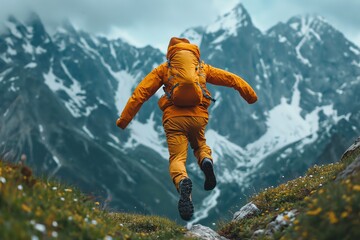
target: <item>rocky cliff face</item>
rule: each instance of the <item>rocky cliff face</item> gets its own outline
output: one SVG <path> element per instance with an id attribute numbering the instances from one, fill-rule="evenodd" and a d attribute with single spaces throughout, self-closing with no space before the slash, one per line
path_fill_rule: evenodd
<path id="1" fill-rule="evenodd" d="M 126 131 L 121 131 L 115 127 L 115 121 L 138 82 L 157 65 L 165 61 L 165 56 L 158 50 L 151 47 L 137 48 L 121 40 L 110 40 L 76 30 L 67 22 L 54 35 L 50 36 L 37 16 L 33 15 L 25 24 L 12 17 L 6 23 L 6 31 L 0 35 L 0 149 L 7 158 L 16 159 L 24 152 L 28 157 L 28 161 L 40 171 L 65 179 L 107 199 L 112 208 L 166 215 L 178 220 L 176 209 L 177 194 L 167 173 L 167 149 L 161 122 L 161 113 L 157 106 L 157 100 L 162 94 L 161 90 L 146 103 Z M 216 86 L 207 86 L 218 101 L 209 108 L 210 120 L 206 134 L 208 144 L 212 147 L 216 173 L 218 177 L 218 187 L 210 194 L 202 190 L 203 177 L 190 151 L 188 169 L 195 185 L 194 198 L 196 210 L 194 222 L 213 222 L 237 205 L 244 204 L 245 196 L 260 188 L 276 184 L 301 175 L 310 165 L 335 161 L 360 132 L 359 92 L 360 88 L 360 49 L 348 40 L 321 17 L 315 16 L 292 17 L 287 23 L 280 23 L 263 33 L 253 25 L 250 15 L 241 4 L 210 25 L 192 28 L 184 31 L 183 35 L 200 46 L 203 60 L 212 65 L 239 74 L 253 86 L 260 99 L 255 105 L 248 105 L 235 90 Z"/>

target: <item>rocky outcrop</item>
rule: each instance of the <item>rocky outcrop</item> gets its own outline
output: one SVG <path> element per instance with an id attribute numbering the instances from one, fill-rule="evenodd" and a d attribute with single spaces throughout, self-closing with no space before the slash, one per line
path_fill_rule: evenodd
<path id="1" fill-rule="evenodd" d="M 231 221 L 238 221 L 244 218 L 252 216 L 258 214 L 260 211 L 254 203 L 250 202 L 249 203 L 243 206 L 239 211 L 235 212 L 233 216 L 233 220 Z"/>
<path id="2" fill-rule="evenodd" d="M 350 165 L 346 167 L 346 169 L 339 173 L 336 179 L 336 181 L 340 181 L 354 175 L 355 174 L 359 172 L 360 172 L 360 156 L 356 158 Z"/>
<path id="3" fill-rule="evenodd" d="M 211 228 L 204 226 L 200 224 L 195 224 L 197 225 L 193 225 L 185 235 L 187 237 L 194 237 L 199 239 L 208 240 L 227 240 L 227 238 L 221 236 L 213 230 Z"/>
<path id="4" fill-rule="evenodd" d="M 281 231 L 287 227 L 294 221 L 297 214 L 298 213 L 296 209 L 294 209 L 290 211 L 286 211 L 280 214 L 272 221 L 268 224 L 267 225 L 265 229 L 259 229 L 254 232 L 251 239 L 255 239 L 261 236 L 267 235 L 266 236 L 272 237 L 274 233 Z"/>
<path id="5" fill-rule="evenodd" d="M 346 169 L 341 172 L 337 175 L 336 181 L 340 181 L 349 177 L 360 171 L 360 156 L 356 156 L 358 157 L 350 164 L 346 167 Z M 356 141 L 346 150 L 341 159 L 342 160 L 348 156 L 352 154 L 357 150 L 360 149 L 360 137 L 358 137 Z"/>
<path id="6" fill-rule="evenodd" d="M 360 137 L 358 137 L 355 141 L 344 153 L 341 158 L 341 160 L 342 160 L 353 153 L 353 152 L 359 148 L 360 148 Z"/>

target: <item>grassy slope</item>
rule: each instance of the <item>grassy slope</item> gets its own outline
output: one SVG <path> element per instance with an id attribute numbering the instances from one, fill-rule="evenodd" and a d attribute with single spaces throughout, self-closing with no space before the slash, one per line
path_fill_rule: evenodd
<path id="1" fill-rule="evenodd" d="M 147 216 L 131 214 L 115 213 L 109 213 L 101 209 L 100 204 L 76 189 L 57 182 L 47 182 L 46 180 L 33 177 L 29 168 L 25 166 L 6 163 L 0 161 L 0 239 L 100 239 L 184 239 L 184 228 L 165 218 L 154 216 Z"/>
<path id="2" fill-rule="evenodd" d="M 33 177 L 29 168 L 25 166 L 6 163 L 0 161 L 0 239 L 47 239 L 51 238 L 68 239 L 185 239 L 184 235 L 185 229 L 170 220 L 161 217 L 119 213 L 110 213 L 101 209 L 100 204 L 76 189 L 57 182 L 49 182 L 45 180 Z M 260 214 L 235 222 L 221 223 L 218 232 L 229 239 L 249 239 L 255 230 L 262 229 L 279 214 L 296 208 L 299 213 L 294 222 L 289 222 L 290 226 L 274 234 L 271 238 L 267 236 L 260 236 L 259 239 L 360 239 L 360 174 L 340 182 L 333 181 L 339 172 L 352 162 L 360 153 L 360 148 L 337 163 L 320 166 L 315 166 L 309 169 L 305 176 L 288 182 L 277 187 L 266 189 L 250 199 L 261 210 Z"/>
<path id="3" fill-rule="evenodd" d="M 250 199 L 261 210 L 260 214 L 236 222 L 222 223 L 219 232 L 222 235 L 230 239 L 250 239 L 255 230 L 260 229 L 265 229 L 267 225 L 278 215 L 286 211 L 297 209 L 299 213 L 296 217 L 295 221 L 291 222 L 289 217 L 284 219 L 289 222 L 290 227 L 277 231 L 272 237 L 263 235 L 258 237 L 258 239 L 360 239 L 360 172 L 352 177 L 339 182 L 334 181 L 338 173 L 345 169 L 356 157 L 360 155 L 360 147 L 356 151 L 344 158 L 339 163 L 312 167 L 309 169 L 305 176 L 280 185 L 278 187 L 265 190 Z"/>

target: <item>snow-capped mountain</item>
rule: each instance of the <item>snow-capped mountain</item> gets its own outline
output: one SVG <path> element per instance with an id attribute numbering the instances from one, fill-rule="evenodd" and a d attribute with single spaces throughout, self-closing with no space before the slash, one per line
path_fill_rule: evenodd
<path id="1" fill-rule="evenodd" d="M 88 191 L 105 197 L 112 208 L 120 210 L 166 215 L 178 221 L 177 194 L 168 175 L 167 148 L 161 121 L 161 113 L 157 106 L 157 100 L 162 94 L 161 90 L 146 103 L 125 132 L 115 127 L 115 121 L 138 82 L 156 66 L 165 60 L 165 56 L 158 50 L 151 47 L 137 48 L 121 40 L 111 40 L 75 30 L 70 23 L 64 24 L 52 37 L 47 33 L 38 17 L 34 14 L 27 23 L 21 23 L 11 16 L 6 24 L 6 32 L 0 35 L 0 150 L 10 159 L 17 158 L 24 152 L 28 157 L 28 162 L 39 170 L 69 181 Z M 189 150 L 188 169 L 195 185 L 193 197 L 196 210 L 194 222 L 212 223 L 227 216 L 230 211 L 244 202 L 247 196 L 264 187 L 268 187 L 302 174 L 310 165 L 336 161 L 344 150 L 360 133 L 360 109 L 359 105 L 360 79 L 360 49 L 319 16 L 295 16 L 285 23 L 279 23 L 265 32 L 261 32 L 253 23 L 246 9 L 240 4 L 208 26 L 200 26 L 185 30 L 182 35 L 200 46 L 203 60 L 213 66 L 225 69 L 240 75 L 252 85 L 258 94 L 259 100 L 255 105 L 249 105 L 232 89 L 209 85 L 208 87 L 217 100 L 209 109 L 210 119 L 206 134 L 208 143 L 212 148 L 219 185 L 210 193 L 202 190 L 203 176 Z"/>

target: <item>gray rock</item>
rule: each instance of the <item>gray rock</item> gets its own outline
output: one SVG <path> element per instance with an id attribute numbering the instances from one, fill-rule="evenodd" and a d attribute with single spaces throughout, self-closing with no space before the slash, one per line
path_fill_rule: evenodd
<path id="1" fill-rule="evenodd" d="M 293 220 L 294 221 L 297 214 L 298 213 L 296 209 L 294 209 L 290 211 L 286 211 L 278 215 L 273 221 L 268 224 L 267 225 L 265 229 L 259 229 L 253 232 L 252 239 L 255 239 L 262 236 L 274 236 L 272 235 L 276 232 L 282 231 L 285 228 L 292 224 Z"/>
<path id="2" fill-rule="evenodd" d="M 252 236 L 252 240 L 254 238 L 258 238 L 258 237 L 266 235 L 266 233 L 264 229 L 259 229 L 255 231 Z"/>
<path id="3" fill-rule="evenodd" d="M 357 149 L 360 148 L 360 137 L 358 137 L 356 141 L 355 139 L 355 142 L 347 149 L 343 155 L 342 154 L 341 160 L 343 159 L 353 152 Z"/>
<path id="4" fill-rule="evenodd" d="M 337 175 L 337 177 L 335 181 L 340 181 L 349 177 L 360 171 L 360 156 L 355 160 L 350 164 L 350 165 L 346 167 L 346 169 L 341 172 Z"/>
<path id="5" fill-rule="evenodd" d="M 200 239 L 209 240 L 227 240 L 227 238 L 221 236 L 216 232 L 210 228 L 202 225 L 200 224 L 195 224 L 197 225 L 193 225 L 185 235 L 187 237 L 195 237 Z"/>
<path id="6" fill-rule="evenodd" d="M 233 216 L 233 220 L 231 221 L 238 221 L 244 218 L 254 215 L 258 214 L 260 211 L 254 203 L 250 202 L 249 203 L 243 206 L 239 211 L 235 212 Z"/>

